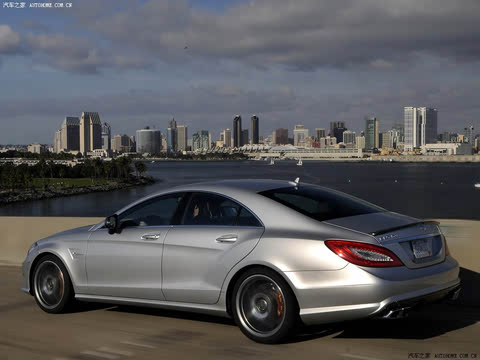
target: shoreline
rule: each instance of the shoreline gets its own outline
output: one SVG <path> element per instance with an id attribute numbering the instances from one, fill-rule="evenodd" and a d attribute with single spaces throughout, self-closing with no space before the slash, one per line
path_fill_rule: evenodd
<path id="1" fill-rule="evenodd" d="M 106 192 L 153 184 L 157 181 L 152 177 L 142 177 L 140 178 L 132 178 L 128 180 L 116 181 L 106 184 L 87 186 L 67 188 L 60 189 L 50 188 L 46 190 L 23 190 L 11 191 L 5 194 L 0 193 L 0 206 L 20 202 L 64 197 L 99 192 Z"/>

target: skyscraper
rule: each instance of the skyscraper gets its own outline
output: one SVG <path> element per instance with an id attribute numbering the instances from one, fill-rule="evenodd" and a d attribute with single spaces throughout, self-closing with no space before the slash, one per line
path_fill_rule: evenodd
<path id="1" fill-rule="evenodd" d="M 133 135 L 132 137 L 131 137 L 125 134 L 123 135 L 118 134 L 120 135 L 115 135 L 112 141 L 112 150 L 117 153 L 124 153 L 135 152 L 136 150 L 136 146 Z"/>
<path id="2" fill-rule="evenodd" d="M 67 116 L 63 122 L 60 131 L 60 140 L 59 144 L 60 144 L 59 152 L 64 151 L 80 151 L 80 119 L 77 117 L 73 117 Z"/>
<path id="3" fill-rule="evenodd" d="M 259 117 L 254 114 L 251 118 L 251 144 L 259 144 Z"/>
<path id="4" fill-rule="evenodd" d="M 59 153 L 63 151 L 61 141 L 61 136 L 62 132 L 61 129 L 55 132 L 54 143 L 54 151 L 55 153 Z"/>
<path id="5" fill-rule="evenodd" d="M 305 146 L 305 141 L 306 139 L 309 135 L 309 130 L 305 129 L 304 125 L 295 125 L 294 130 L 294 146 Z"/>
<path id="6" fill-rule="evenodd" d="M 148 153 L 154 155 L 161 153 L 161 131 L 156 129 L 151 129 L 148 127 L 136 131 L 136 152 L 140 154 Z"/>
<path id="7" fill-rule="evenodd" d="M 347 130 L 343 132 L 343 138 L 342 140 L 344 144 L 348 145 L 354 145 L 356 141 L 356 132 Z"/>
<path id="8" fill-rule="evenodd" d="M 240 115 L 236 115 L 234 118 L 233 123 L 233 138 L 234 144 L 232 145 L 236 148 L 242 146 L 242 120 Z"/>
<path id="9" fill-rule="evenodd" d="M 104 122 L 102 126 L 102 149 L 109 151 L 112 149 L 111 142 L 111 127 L 108 123 Z"/>
<path id="10" fill-rule="evenodd" d="M 435 143 L 437 139 L 437 115 L 438 113 L 436 109 L 423 107 L 404 107 L 404 131 L 405 137 L 404 142 L 406 151 L 411 151 L 415 148 L 419 148 L 428 143 Z"/>
<path id="11" fill-rule="evenodd" d="M 79 126 L 80 128 L 80 152 L 85 155 L 88 152 L 98 149 L 102 149 L 102 126 L 98 112 L 82 112 Z"/>
<path id="12" fill-rule="evenodd" d="M 233 147 L 232 146 L 232 133 L 230 129 L 228 128 L 222 131 L 223 135 L 224 147 L 229 148 Z"/>
<path id="13" fill-rule="evenodd" d="M 288 144 L 288 129 L 284 128 L 279 128 L 275 130 L 275 136 L 274 143 L 277 145 L 284 145 Z"/>
<path id="14" fill-rule="evenodd" d="M 326 137 L 326 130 L 323 128 L 315 128 L 315 141 L 320 141 L 320 138 L 325 137 Z"/>
<path id="15" fill-rule="evenodd" d="M 249 144 L 249 133 L 248 129 L 243 129 L 241 133 L 241 146 Z"/>
<path id="16" fill-rule="evenodd" d="M 177 124 L 174 118 L 168 122 L 167 135 L 167 153 L 177 152 Z"/>
<path id="17" fill-rule="evenodd" d="M 177 128 L 177 151 L 186 151 L 187 147 L 188 131 L 188 127 L 185 125 L 179 125 Z"/>
<path id="18" fill-rule="evenodd" d="M 474 143 L 474 127 L 475 126 L 471 125 L 465 128 L 465 134 L 467 138 L 467 143 L 471 144 L 473 147 Z"/>
<path id="19" fill-rule="evenodd" d="M 210 148 L 210 135 L 208 131 L 206 130 L 200 130 L 193 134 L 192 141 L 192 149 L 193 151 L 200 150 L 206 150 Z"/>
<path id="20" fill-rule="evenodd" d="M 376 117 L 365 117 L 366 126 L 365 127 L 365 149 L 367 149 L 371 150 L 379 147 L 379 123 Z"/>
<path id="21" fill-rule="evenodd" d="M 329 136 L 335 136 L 335 129 L 338 128 L 342 128 L 346 130 L 345 126 L 345 122 L 339 121 L 333 121 L 335 122 L 330 122 L 330 131 Z"/>
<path id="22" fill-rule="evenodd" d="M 417 108 L 420 116 L 421 132 L 421 146 L 431 143 L 436 143 L 437 139 L 438 132 L 437 127 L 438 126 L 437 121 L 437 115 L 438 113 L 436 109 L 424 107 Z"/>

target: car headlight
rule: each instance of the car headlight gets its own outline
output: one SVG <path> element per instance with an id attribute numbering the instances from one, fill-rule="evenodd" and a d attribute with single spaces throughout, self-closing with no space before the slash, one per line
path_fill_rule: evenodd
<path id="1" fill-rule="evenodd" d="M 28 256 L 32 251 L 38 247 L 38 246 L 37 242 L 36 242 L 32 244 L 27 253 Z"/>

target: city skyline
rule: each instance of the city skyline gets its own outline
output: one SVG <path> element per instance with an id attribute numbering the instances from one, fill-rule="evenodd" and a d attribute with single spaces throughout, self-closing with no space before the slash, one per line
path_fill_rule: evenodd
<path id="1" fill-rule="evenodd" d="M 174 116 L 193 133 L 204 128 L 219 129 L 234 114 L 260 114 L 263 135 L 277 128 L 290 128 L 292 123 L 302 123 L 309 129 L 328 127 L 330 121 L 345 121 L 351 130 L 358 132 L 363 128 L 363 116 L 374 113 L 386 128 L 403 119 L 403 105 L 416 106 L 426 104 L 441 111 L 437 127 L 453 132 L 472 124 L 478 129 L 480 117 L 476 96 L 480 87 L 480 79 L 475 76 L 480 60 L 478 49 L 480 3 L 475 0 L 465 0 L 460 7 L 447 0 L 437 0 L 434 8 L 412 0 L 359 3 L 351 0 L 341 4 L 329 1 L 293 0 L 224 1 L 214 0 L 176 0 L 125 2 L 74 0 L 71 10 L 46 11 L 39 9 L 3 9 L 0 25 L 0 76 L 4 85 L 0 91 L 0 143 L 26 144 L 33 141 L 52 142 L 51 128 L 56 128 L 65 115 L 93 109 L 101 114 L 103 121 L 114 124 L 117 132 L 130 134 L 147 125 L 164 129 L 164 121 Z M 221 33 L 223 41 L 214 41 Z M 436 24 L 427 28 L 422 24 Z"/>

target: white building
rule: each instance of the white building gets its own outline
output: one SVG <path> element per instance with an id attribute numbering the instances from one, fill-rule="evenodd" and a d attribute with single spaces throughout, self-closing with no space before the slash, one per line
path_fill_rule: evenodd
<path id="1" fill-rule="evenodd" d="M 356 145 L 358 149 L 364 149 L 365 147 L 365 136 L 357 136 L 356 139 Z"/>
<path id="2" fill-rule="evenodd" d="M 353 131 L 347 130 L 343 132 L 343 143 L 346 145 L 350 145 L 348 144 L 354 145 L 356 142 L 356 133 Z"/>
<path id="3" fill-rule="evenodd" d="M 294 146 L 305 146 L 305 143 L 306 139 L 309 135 L 309 130 L 305 129 L 304 125 L 295 125 L 295 127 L 293 131 L 294 137 Z"/>
<path id="4" fill-rule="evenodd" d="M 39 153 L 37 154 L 43 153 L 47 151 L 47 147 L 45 145 L 37 143 L 33 143 L 27 146 L 29 147 L 27 148 L 28 152 L 33 153 Z"/>
<path id="5" fill-rule="evenodd" d="M 405 135 L 404 145 L 405 151 L 411 151 L 415 148 L 420 148 L 426 144 L 435 143 L 437 140 L 437 119 L 438 113 L 437 109 L 422 107 L 404 107 L 404 127 Z"/>
<path id="6" fill-rule="evenodd" d="M 472 145 L 465 143 L 436 143 L 434 144 L 426 144 L 421 147 L 422 154 L 427 155 L 473 155 L 473 150 Z"/>

